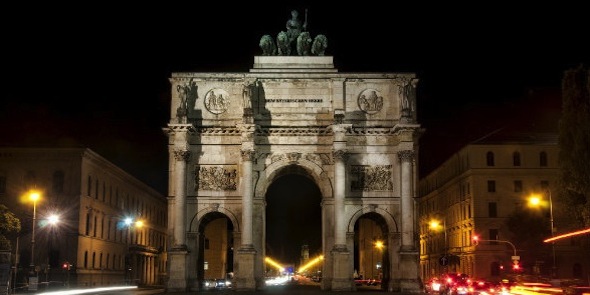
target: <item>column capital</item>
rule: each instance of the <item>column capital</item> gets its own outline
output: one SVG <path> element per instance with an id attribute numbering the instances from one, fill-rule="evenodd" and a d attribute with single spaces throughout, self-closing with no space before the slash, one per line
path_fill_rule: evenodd
<path id="1" fill-rule="evenodd" d="M 243 161 L 253 161 L 256 153 L 254 150 L 240 150 L 241 156 Z"/>
<path id="2" fill-rule="evenodd" d="M 332 131 L 334 133 L 345 133 L 351 130 L 352 128 L 352 124 L 334 124 L 329 126 L 328 125 L 328 129 Z"/>
<path id="3" fill-rule="evenodd" d="M 178 161 L 183 161 L 185 162 L 189 160 L 190 158 L 191 152 L 187 150 L 180 149 L 176 149 L 175 151 L 174 149 L 174 158 Z"/>
<path id="4" fill-rule="evenodd" d="M 398 157 L 402 162 L 407 161 L 411 161 L 414 159 L 415 153 L 413 150 L 405 150 L 397 152 L 398 156 Z"/>
<path id="5" fill-rule="evenodd" d="M 332 152 L 334 160 L 337 160 L 346 161 L 349 155 L 346 150 L 336 150 L 332 151 Z"/>

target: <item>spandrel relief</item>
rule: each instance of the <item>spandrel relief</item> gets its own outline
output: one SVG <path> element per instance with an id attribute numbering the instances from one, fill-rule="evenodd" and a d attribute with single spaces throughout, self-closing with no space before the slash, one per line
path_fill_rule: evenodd
<path id="1" fill-rule="evenodd" d="M 237 190 L 237 167 L 233 165 L 211 166 L 197 166 L 195 178 L 196 190 L 209 190 L 220 191 Z"/>
<path id="2" fill-rule="evenodd" d="M 353 165 L 351 168 L 351 191 L 392 191 L 393 189 L 391 165 L 380 165 L 376 166 L 362 165 Z"/>

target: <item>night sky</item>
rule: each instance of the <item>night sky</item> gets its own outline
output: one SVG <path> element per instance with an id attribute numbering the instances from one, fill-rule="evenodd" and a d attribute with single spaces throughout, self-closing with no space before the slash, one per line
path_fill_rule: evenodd
<path id="1" fill-rule="evenodd" d="M 476 5 L 461 6 L 447 2 L 435 6 L 402 4 L 397 2 L 363 1 L 354 5 L 315 3 L 321 1 L 278 1 L 263 4 L 255 1 L 244 1 L 238 4 L 221 1 L 208 1 L 205 7 L 202 2 L 128 5 L 45 3 L 13 3 L 2 19 L 2 48 L 0 108 L 0 136 L 3 145 L 20 144 L 71 145 L 76 144 L 89 147 L 166 195 L 167 181 L 167 141 L 162 129 L 169 121 L 171 92 L 168 80 L 172 72 L 247 72 L 253 65 L 253 56 L 262 54 L 257 42 L 264 33 L 274 35 L 283 30 L 293 8 L 299 10 L 301 18 L 308 8 L 308 29 L 312 35 L 325 34 L 328 38 L 327 55 L 332 55 L 339 72 L 415 72 L 418 76 L 418 119 L 426 131 L 421 139 L 420 170 L 423 176 L 464 144 L 497 129 L 519 125 L 532 128 L 556 131 L 560 110 L 560 85 L 564 70 L 583 64 L 588 65 L 590 56 L 587 9 L 574 6 L 562 7 L 555 3 L 550 6 Z"/>

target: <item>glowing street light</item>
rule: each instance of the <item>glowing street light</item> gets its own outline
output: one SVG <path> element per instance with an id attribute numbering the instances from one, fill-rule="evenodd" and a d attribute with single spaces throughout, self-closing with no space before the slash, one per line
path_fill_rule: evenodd
<path id="1" fill-rule="evenodd" d="M 551 238 L 554 238 L 555 232 L 553 212 L 553 208 L 551 191 L 548 189 L 546 189 L 546 192 L 548 200 L 549 210 L 550 216 Z M 535 194 L 528 199 L 530 207 L 537 208 L 545 205 L 542 197 Z M 552 264 L 553 262 L 552 269 L 552 274 L 554 278 L 557 275 L 556 268 L 557 267 L 556 262 L 555 244 L 556 243 L 552 242 Z"/>
<path id="2" fill-rule="evenodd" d="M 34 273 L 35 264 L 34 261 L 34 256 L 35 250 L 34 252 L 35 242 L 35 238 L 36 216 L 36 205 L 37 201 L 41 198 L 41 195 L 39 191 L 33 190 L 28 193 L 29 198 L 33 203 L 33 216 L 32 225 L 31 246 L 31 259 L 30 264 L 31 272 Z"/>
<path id="3" fill-rule="evenodd" d="M 445 254 L 444 252 L 445 256 L 446 256 L 448 249 L 448 240 L 447 235 L 446 220 L 444 217 L 443 220 L 442 225 L 440 221 L 434 219 L 429 222 L 429 225 L 430 229 L 438 231 L 438 230 L 442 230 L 444 234 L 444 243 L 445 250 L 444 248 Z"/>

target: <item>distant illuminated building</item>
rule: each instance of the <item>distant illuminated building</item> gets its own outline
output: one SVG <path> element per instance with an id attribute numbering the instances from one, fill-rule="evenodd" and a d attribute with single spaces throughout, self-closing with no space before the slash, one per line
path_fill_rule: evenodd
<path id="1" fill-rule="evenodd" d="M 71 287 L 120 285 L 126 283 L 137 285 L 161 285 L 166 275 L 167 256 L 166 252 L 167 236 L 166 231 L 167 221 L 166 200 L 164 196 L 90 149 L 84 148 L 56 148 L 6 147 L 0 149 L 0 201 L 21 219 L 23 227 L 20 234 L 18 249 L 16 249 L 16 240 L 12 241 L 13 251 L 18 251 L 20 258 L 17 276 L 17 286 L 21 286 L 28 275 L 28 265 L 33 264 L 38 267 L 39 283 L 46 280 L 63 282 Z M 18 197 L 31 188 L 41 191 L 41 196 L 36 206 L 38 223 L 35 235 L 34 262 L 30 263 L 31 245 L 23 241 L 30 241 L 32 208 L 30 204 L 21 202 Z M 59 223 L 52 227 L 43 227 L 43 220 L 51 213 L 60 215 Z M 123 222 L 130 217 L 130 223 Z"/>
<path id="2" fill-rule="evenodd" d="M 549 276 L 552 267 L 550 245 L 539 242 L 535 248 L 518 241 L 523 232 L 516 232 L 506 224 L 510 217 L 517 212 L 527 212 L 527 198 L 533 193 L 553 192 L 553 207 L 556 231 L 560 233 L 575 228 L 557 194 L 558 156 L 557 134 L 513 134 L 506 132 L 498 132 L 464 147 L 419 182 L 420 268 L 424 280 L 444 272 L 461 272 L 480 278 L 497 280 L 513 274 L 512 261 L 514 250 L 506 241 L 514 243 L 522 272 Z M 563 278 L 586 278 L 590 270 L 590 252 L 581 250 L 579 237 L 556 242 L 555 247 L 557 258 L 557 276 Z M 446 225 L 442 232 L 433 230 L 429 225 L 431 218 L 444 219 Z M 546 212 L 546 222 L 538 225 L 549 237 L 549 213 Z M 476 247 L 472 240 L 473 235 L 478 235 L 481 240 Z M 449 259 L 441 259 L 446 255 Z"/>

